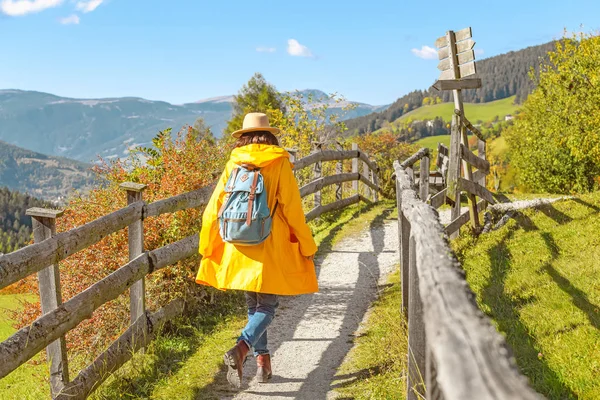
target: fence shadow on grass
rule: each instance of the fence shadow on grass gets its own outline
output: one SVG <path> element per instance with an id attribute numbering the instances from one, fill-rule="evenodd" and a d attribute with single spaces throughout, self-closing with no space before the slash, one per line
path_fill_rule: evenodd
<path id="1" fill-rule="evenodd" d="M 566 385 L 562 382 L 561 378 L 547 363 L 544 358 L 538 356 L 539 346 L 535 338 L 521 319 L 519 310 L 526 304 L 536 299 L 534 297 L 516 298 L 506 291 L 507 276 L 512 266 L 512 255 L 507 244 L 519 228 L 529 231 L 537 229 L 532 220 L 520 213 L 516 218 L 517 224 L 510 226 L 500 241 L 495 246 L 488 250 L 491 268 L 491 274 L 487 284 L 482 291 L 482 302 L 489 307 L 491 316 L 496 322 L 499 331 L 504 333 L 507 342 L 513 350 L 519 367 L 529 378 L 534 389 L 552 399 L 577 399 L 576 394 Z"/>

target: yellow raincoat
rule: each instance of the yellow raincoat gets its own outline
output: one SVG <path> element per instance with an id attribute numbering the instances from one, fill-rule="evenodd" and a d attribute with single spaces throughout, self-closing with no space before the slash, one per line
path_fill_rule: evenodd
<path id="1" fill-rule="evenodd" d="M 316 253 L 317 248 L 309 228 L 306 223 L 298 187 L 287 152 L 278 146 L 259 144 L 251 144 L 234 149 L 223 173 L 204 212 L 200 236 L 199 251 L 203 256 L 196 279 L 197 283 L 211 286 L 221 289 L 233 289 L 281 295 L 294 295 L 318 292 L 317 279 L 313 262 L 305 257 Z M 253 246 L 237 246 L 223 241 L 219 233 L 218 213 L 225 195 L 224 188 L 232 170 L 241 163 L 249 163 L 261 168 L 267 193 L 268 205 L 272 211 L 278 200 L 276 213 L 273 219 L 271 234 L 263 243 Z"/>

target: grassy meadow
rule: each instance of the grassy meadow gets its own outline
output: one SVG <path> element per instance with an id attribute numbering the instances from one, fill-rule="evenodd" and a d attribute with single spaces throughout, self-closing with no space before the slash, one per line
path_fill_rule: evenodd
<path id="1" fill-rule="evenodd" d="M 492 121 L 496 116 L 502 118 L 507 115 L 512 114 L 520 107 L 514 104 L 515 96 L 485 103 L 464 103 L 465 114 L 471 123 L 476 123 L 476 121 Z M 446 121 L 450 121 L 454 112 L 454 103 L 450 102 L 420 107 L 403 115 L 396 121 L 419 120 L 431 120 L 437 117 L 441 117 Z"/>
<path id="2" fill-rule="evenodd" d="M 600 257 L 600 192 L 542 207 L 538 210 L 528 210 L 499 230 L 475 238 L 465 235 L 452 244 L 466 272 L 467 280 L 476 295 L 479 307 L 492 319 L 513 350 L 520 370 L 529 378 L 534 389 L 551 399 L 600 399 L 600 292 L 600 265 L 597 261 Z"/>

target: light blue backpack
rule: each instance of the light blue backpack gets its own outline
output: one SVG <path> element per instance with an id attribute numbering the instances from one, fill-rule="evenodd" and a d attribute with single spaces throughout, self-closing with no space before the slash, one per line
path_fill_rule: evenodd
<path id="1" fill-rule="evenodd" d="M 277 208 L 277 202 L 271 214 L 267 201 L 267 195 L 264 185 L 264 180 L 259 168 L 248 164 L 243 164 L 232 171 L 225 187 L 226 194 L 221 208 L 218 215 L 220 227 L 220 235 L 225 242 L 245 246 L 257 245 L 263 242 L 271 233 L 272 218 Z"/>

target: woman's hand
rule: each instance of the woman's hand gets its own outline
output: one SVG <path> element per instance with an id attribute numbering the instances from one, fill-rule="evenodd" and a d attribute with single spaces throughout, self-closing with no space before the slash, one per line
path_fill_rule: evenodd
<path id="1" fill-rule="evenodd" d="M 304 256 L 307 260 L 312 261 L 314 261 L 314 254 L 309 256 Z"/>

